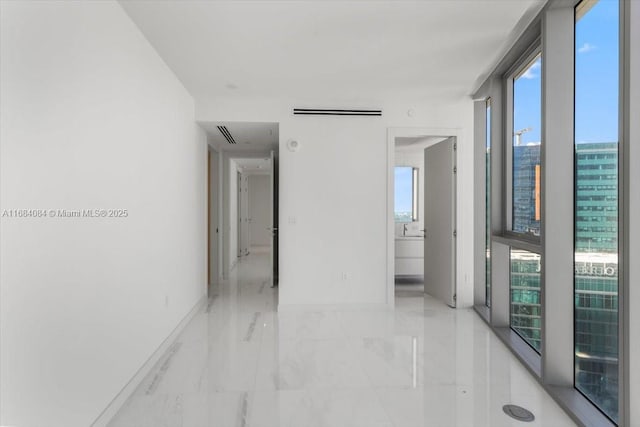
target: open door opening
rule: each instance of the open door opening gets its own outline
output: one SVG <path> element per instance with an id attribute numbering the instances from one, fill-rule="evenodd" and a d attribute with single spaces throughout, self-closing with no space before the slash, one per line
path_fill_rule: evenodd
<path id="1" fill-rule="evenodd" d="M 279 215 L 278 210 L 279 200 L 278 193 L 278 159 L 274 150 L 270 152 L 271 167 L 271 180 L 270 184 L 271 194 L 271 232 L 272 236 L 271 243 L 271 262 L 272 266 L 271 281 L 272 287 L 278 287 L 278 265 L 279 261 L 278 256 L 278 219 Z"/>
<path id="2" fill-rule="evenodd" d="M 396 295 L 411 296 L 420 296 L 424 293 L 423 258 L 424 218 L 424 198 L 421 193 L 424 185 L 424 141 L 398 138 L 395 144 L 395 157 L 393 178 L 394 182 L 394 211 L 395 291 Z"/>
<path id="3" fill-rule="evenodd" d="M 207 132 L 207 140 L 212 152 L 218 156 L 215 160 L 211 158 L 208 168 L 211 176 L 218 176 L 218 181 L 209 188 L 219 188 L 219 200 L 216 207 L 212 208 L 213 200 L 208 200 L 209 218 L 209 263 L 208 270 L 210 278 L 216 276 L 214 264 L 218 266 L 217 276 L 223 285 L 241 268 L 250 268 L 263 279 L 255 282 L 260 286 L 278 286 L 278 170 L 279 124 L 271 122 L 231 122 L 209 121 L 197 123 Z M 214 254 L 214 240 L 219 242 L 218 252 Z M 217 257 L 217 263 L 212 262 L 211 257 Z M 213 230 L 219 231 L 214 239 Z M 217 212 L 219 217 L 213 219 Z"/>
<path id="4" fill-rule="evenodd" d="M 456 136 L 421 134 L 415 129 L 398 129 L 389 140 L 389 150 L 388 211 L 390 215 L 388 229 L 388 259 L 389 301 L 395 304 L 396 298 L 411 297 L 422 297 L 425 293 L 452 307 L 456 305 L 456 158 L 457 140 Z"/>

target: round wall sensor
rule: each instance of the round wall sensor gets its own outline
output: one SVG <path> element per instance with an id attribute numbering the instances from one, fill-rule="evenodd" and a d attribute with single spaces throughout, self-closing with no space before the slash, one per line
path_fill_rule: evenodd
<path id="1" fill-rule="evenodd" d="M 298 150 L 300 146 L 299 142 L 295 140 L 289 140 L 287 143 L 287 147 L 289 150 L 290 151 L 294 152 Z"/>

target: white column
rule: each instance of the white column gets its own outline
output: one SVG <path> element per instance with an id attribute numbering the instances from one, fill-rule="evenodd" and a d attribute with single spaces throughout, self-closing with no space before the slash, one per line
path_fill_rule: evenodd
<path id="1" fill-rule="evenodd" d="M 543 20 L 543 109 L 544 113 L 542 155 L 542 231 L 541 242 L 543 247 L 542 322 L 542 376 L 544 384 L 573 387 L 574 365 L 574 346 L 573 342 L 574 326 L 573 308 L 574 304 L 574 235 L 573 231 L 574 217 L 574 128 L 573 123 L 574 87 L 574 33 L 568 29 L 574 28 L 574 7 L 558 7 L 547 10 Z"/>
<path id="2" fill-rule="evenodd" d="M 474 213 L 474 298 L 474 305 L 481 307 L 485 305 L 485 297 L 486 293 L 485 280 L 485 232 L 486 228 L 485 219 L 486 215 L 481 214 L 486 210 L 485 202 L 486 162 L 485 163 L 486 137 L 486 100 L 474 101 Z"/>

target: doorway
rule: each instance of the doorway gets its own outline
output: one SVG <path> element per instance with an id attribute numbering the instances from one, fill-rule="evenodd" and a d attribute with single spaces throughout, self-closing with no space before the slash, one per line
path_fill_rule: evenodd
<path id="1" fill-rule="evenodd" d="M 395 305 L 395 297 L 429 295 L 452 307 L 456 307 L 456 261 L 457 255 L 456 234 L 456 174 L 457 131 L 450 129 L 393 128 L 389 130 L 388 147 L 388 178 L 387 267 L 388 305 Z"/>
<path id="2" fill-rule="evenodd" d="M 278 278 L 278 172 L 277 157 L 274 150 L 269 153 L 255 153 L 248 157 L 232 157 L 230 164 L 235 167 L 236 185 L 231 185 L 231 188 L 237 188 L 237 248 L 239 258 L 251 254 L 268 257 L 270 268 L 270 284 L 276 287 Z"/>
<path id="3" fill-rule="evenodd" d="M 219 244 L 217 255 L 218 275 L 221 281 L 229 279 L 238 264 L 239 258 L 251 254 L 254 245 L 258 253 L 268 246 L 269 255 L 263 253 L 265 269 L 268 281 L 273 284 L 277 283 L 278 259 L 278 201 L 277 197 L 278 181 L 277 162 L 279 151 L 279 123 L 271 122 L 234 122 L 208 121 L 197 123 L 207 132 L 207 141 L 212 150 L 219 157 L 210 163 L 211 169 L 216 161 L 219 166 L 217 171 L 219 195 L 217 218 L 218 231 L 217 235 Z M 257 233 L 252 223 L 251 203 L 249 199 L 249 189 L 251 177 L 257 174 L 262 174 L 269 177 L 269 219 L 259 244 L 252 243 L 251 235 Z M 214 256 L 212 236 L 209 236 L 209 255 Z M 264 245 L 264 232 L 270 237 L 268 245 Z M 214 225 L 210 223 L 210 230 L 215 230 Z M 211 272 L 213 264 L 210 260 L 209 268 Z M 264 220 L 260 219 L 260 222 L 264 228 Z"/>
<path id="4" fill-rule="evenodd" d="M 236 202 L 237 210 L 237 258 L 239 259 L 244 255 L 248 249 L 245 245 L 246 203 L 247 205 L 246 196 L 247 191 L 246 186 L 246 179 L 240 169 L 236 171 L 237 189 L 237 198 Z"/>

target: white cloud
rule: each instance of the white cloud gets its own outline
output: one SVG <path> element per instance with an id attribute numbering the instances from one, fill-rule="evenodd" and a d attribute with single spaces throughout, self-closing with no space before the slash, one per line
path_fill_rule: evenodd
<path id="1" fill-rule="evenodd" d="M 536 72 L 541 68 L 541 64 L 540 60 L 538 60 L 533 64 L 532 64 L 530 68 L 527 69 L 525 73 L 523 73 L 521 77 L 527 79 L 533 79 L 539 77 L 539 73 Z"/>
<path id="2" fill-rule="evenodd" d="M 590 44 L 586 42 L 579 48 L 578 49 L 578 53 L 587 53 L 591 51 L 596 49 L 596 46 Z"/>

